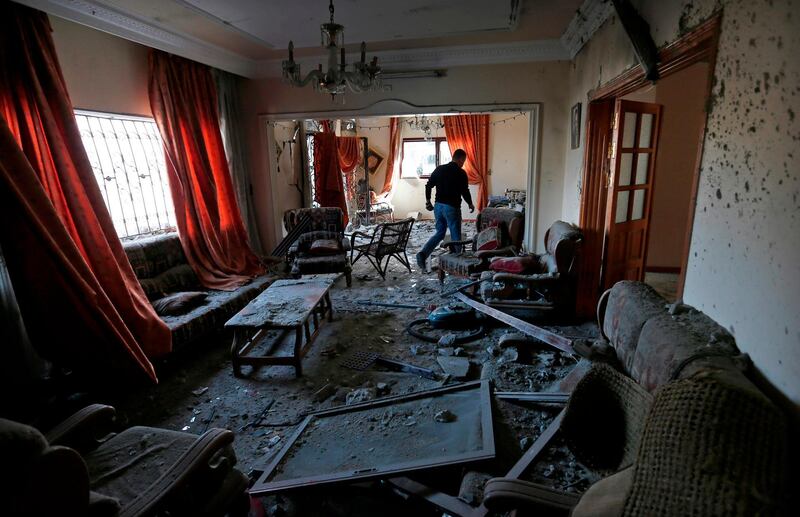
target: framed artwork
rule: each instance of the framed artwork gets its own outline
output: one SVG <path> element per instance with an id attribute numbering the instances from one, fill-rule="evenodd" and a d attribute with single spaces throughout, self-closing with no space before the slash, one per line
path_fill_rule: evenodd
<path id="1" fill-rule="evenodd" d="M 571 109 L 571 149 L 576 149 L 580 147 L 581 116 L 581 103 L 577 102 Z"/>
<path id="2" fill-rule="evenodd" d="M 370 146 L 368 149 L 367 158 L 367 163 L 369 170 L 369 174 L 374 174 L 383 162 L 385 157 L 377 151 L 377 150 Z"/>

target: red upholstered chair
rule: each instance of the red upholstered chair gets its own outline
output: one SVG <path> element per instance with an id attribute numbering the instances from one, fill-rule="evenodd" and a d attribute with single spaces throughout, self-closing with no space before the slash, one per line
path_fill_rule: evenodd
<path id="1" fill-rule="evenodd" d="M 545 254 L 520 257 L 516 260 L 529 264 L 528 270 L 519 272 L 489 271 L 482 273 L 481 278 L 487 280 L 480 285 L 479 292 L 485 303 L 498 308 L 556 309 L 566 311 L 574 310 L 576 290 L 576 277 L 575 264 L 582 240 L 582 234 L 577 227 L 562 221 L 556 221 L 545 234 L 545 244 L 546 250 Z M 496 264 L 490 264 L 490 269 L 496 269 Z"/>
<path id="2" fill-rule="evenodd" d="M 448 252 L 439 256 L 438 267 L 438 274 L 440 282 L 444 282 L 446 274 L 468 277 L 475 276 L 488 269 L 490 258 L 500 256 L 515 256 L 521 248 L 524 231 L 524 214 L 515 210 L 500 208 L 486 208 L 478 214 L 476 221 L 476 235 L 467 240 L 443 242 L 442 246 L 448 248 Z M 479 250 L 478 237 L 481 232 L 494 227 L 499 230 L 499 240 L 493 250 Z M 457 251 L 461 247 L 466 248 L 462 251 Z"/>

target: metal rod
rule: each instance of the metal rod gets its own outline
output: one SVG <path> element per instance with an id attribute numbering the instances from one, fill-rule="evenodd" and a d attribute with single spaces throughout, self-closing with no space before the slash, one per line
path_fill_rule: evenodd
<path id="1" fill-rule="evenodd" d="M 458 292 L 455 296 L 461 301 L 486 314 L 494 318 L 511 326 L 524 333 L 542 341 L 558 349 L 571 354 L 575 354 L 572 344 L 572 340 L 560 335 L 515 317 L 511 315 L 488 306 L 467 296 L 463 292 Z"/>

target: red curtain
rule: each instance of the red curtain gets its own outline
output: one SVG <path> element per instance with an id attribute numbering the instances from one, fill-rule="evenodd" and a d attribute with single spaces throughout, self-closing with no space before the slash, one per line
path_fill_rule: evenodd
<path id="1" fill-rule="evenodd" d="M 210 289 L 232 290 L 247 282 L 250 278 L 263 272 L 259 259 L 251 250 L 233 189 L 219 126 L 216 91 L 213 79 L 208 67 L 161 51 L 150 50 L 150 75 L 149 94 L 151 107 L 163 140 L 171 192 L 179 231 L 183 248 L 189 262 L 204 285 Z"/>
<path id="2" fill-rule="evenodd" d="M 464 167 L 467 174 L 469 183 L 478 185 L 477 207 L 480 212 L 487 204 L 488 200 L 488 141 L 489 115 L 454 115 L 443 117 L 445 133 L 451 153 L 460 148 L 468 154 Z"/>
<path id="3" fill-rule="evenodd" d="M 389 152 L 386 166 L 384 184 L 380 194 L 384 194 L 391 191 L 393 186 L 394 176 L 395 161 L 399 159 L 400 155 L 401 139 L 401 123 L 400 119 L 395 117 L 390 119 L 389 128 Z"/>
<path id="4" fill-rule="evenodd" d="M 155 381 L 155 371 L 146 356 L 159 356 L 171 351 L 171 336 L 168 328 L 156 315 L 144 294 L 123 250 L 106 208 L 82 143 L 53 44 L 49 22 L 45 14 L 7 1 L 0 8 L 0 159 L 2 244 L 27 330 L 43 356 L 60 364 L 101 376 L 124 370 L 143 372 Z"/>
<path id="5" fill-rule="evenodd" d="M 339 160 L 338 145 L 336 134 L 329 132 L 314 133 L 314 163 L 315 201 L 324 207 L 341 207 L 344 217 L 344 223 L 346 226 L 349 220 Z"/>
<path id="6" fill-rule="evenodd" d="M 351 172 L 357 167 L 361 157 L 360 146 L 360 139 L 357 137 L 337 137 L 337 144 L 338 162 L 341 171 L 346 173 Z"/>

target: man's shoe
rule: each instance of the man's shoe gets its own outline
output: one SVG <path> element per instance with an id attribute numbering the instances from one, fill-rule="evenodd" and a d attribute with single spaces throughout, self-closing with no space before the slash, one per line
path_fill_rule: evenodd
<path id="1" fill-rule="evenodd" d="M 426 260 L 422 253 L 417 253 L 416 256 L 416 262 L 418 266 L 422 272 L 426 272 Z"/>

